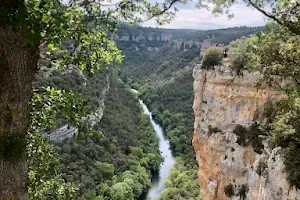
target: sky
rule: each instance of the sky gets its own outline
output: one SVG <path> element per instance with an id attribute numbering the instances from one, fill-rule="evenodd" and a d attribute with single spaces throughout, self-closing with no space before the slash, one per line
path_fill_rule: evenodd
<path id="1" fill-rule="evenodd" d="M 207 30 L 224 28 L 240 26 L 264 26 L 266 23 L 266 18 L 262 14 L 255 10 L 249 7 L 242 3 L 238 3 L 231 7 L 230 12 L 234 14 L 234 18 L 230 19 L 225 15 L 221 15 L 217 17 L 215 16 L 209 11 L 205 9 L 201 9 L 195 8 L 194 3 L 189 2 L 185 5 L 180 5 L 176 6 L 179 10 L 176 15 L 175 19 L 169 24 L 161 26 L 157 26 L 154 21 L 145 22 L 142 26 L 149 27 L 169 28 L 176 29 L 188 29 Z"/>

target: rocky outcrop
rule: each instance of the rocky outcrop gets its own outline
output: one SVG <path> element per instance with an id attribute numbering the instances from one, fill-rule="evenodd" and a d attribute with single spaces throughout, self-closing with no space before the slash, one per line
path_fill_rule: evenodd
<path id="1" fill-rule="evenodd" d="M 194 69 L 194 110 L 195 116 L 193 146 L 195 150 L 199 168 L 198 176 L 201 187 L 201 192 L 204 200 L 227 199 L 271 200 L 276 199 L 285 200 L 289 199 L 300 198 L 300 192 L 290 185 L 286 179 L 286 174 L 284 170 L 283 159 L 279 153 L 281 148 L 268 149 L 266 143 L 261 155 L 256 153 L 251 146 L 241 147 L 237 142 L 237 136 L 232 132 L 238 124 L 248 128 L 252 123 L 261 121 L 264 105 L 269 101 L 284 98 L 284 95 L 279 91 L 274 90 L 270 88 L 255 88 L 255 81 L 260 77 L 260 73 L 243 71 L 243 76 L 239 76 L 233 71 L 229 67 L 221 66 L 209 71 L 202 69 L 200 65 L 196 65 Z"/>
<path id="2" fill-rule="evenodd" d="M 170 33 L 163 33 L 147 32 L 139 33 L 132 35 L 130 35 L 126 32 L 124 32 L 119 34 L 113 35 L 110 36 L 110 39 L 117 41 L 122 41 L 124 42 L 133 41 L 138 43 L 143 42 L 157 42 L 161 44 L 157 45 L 161 47 L 162 44 L 166 44 L 172 46 L 178 50 L 187 51 L 194 48 L 201 49 L 201 52 L 204 52 L 208 47 L 213 46 L 225 46 L 222 44 L 213 43 L 212 44 L 211 39 L 206 39 L 202 41 L 200 41 L 197 39 L 193 39 L 179 38 Z"/>
<path id="3" fill-rule="evenodd" d="M 90 124 L 88 125 L 92 127 L 97 123 L 99 123 L 103 116 L 104 111 L 105 107 L 105 100 L 110 87 L 109 75 L 107 75 L 106 79 L 106 83 L 104 87 L 98 89 L 101 90 L 101 95 L 99 95 L 98 103 L 98 107 L 96 111 L 94 113 L 87 116 L 87 119 L 82 119 L 87 121 Z M 52 142 L 59 142 L 72 138 L 73 136 L 74 135 L 78 133 L 78 129 L 67 124 L 63 126 L 50 132 L 44 133 L 44 136 L 50 140 Z"/>

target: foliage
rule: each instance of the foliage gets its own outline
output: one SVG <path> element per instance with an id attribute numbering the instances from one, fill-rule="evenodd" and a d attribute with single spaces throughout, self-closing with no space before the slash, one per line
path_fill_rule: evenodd
<path id="1" fill-rule="evenodd" d="M 71 91 L 76 92 L 74 93 L 79 93 L 86 98 L 86 112 L 91 113 L 95 112 L 99 106 L 99 99 L 103 96 L 102 92 L 104 88 L 107 84 L 108 71 L 104 70 L 98 71 L 91 75 L 85 71 L 81 72 L 75 68 L 73 68 L 68 72 L 63 74 L 56 70 L 52 72 L 51 76 L 47 77 L 37 76 L 35 82 L 33 83 L 35 87 L 39 88 L 44 87 L 52 87 L 60 90 Z M 95 87 L 96 84 L 99 87 Z M 56 123 L 58 120 L 56 117 Z"/>
<path id="2" fill-rule="evenodd" d="M 33 108 L 31 115 L 31 123 L 28 135 L 28 143 L 26 148 L 27 154 L 27 160 L 29 168 L 29 185 L 28 190 L 30 199 L 74 199 L 75 195 L 75 189 L 72 183 L 66 183 L 57 172 L 58 161 L 57 154 L 54 149 L 41 135 L 42 131 L 46 128 L 50 128 L 55 123 L 52 120 L 53 115 L 56 114 L 65 118 L 70 119 L 70 123 L 82 130 L 85 129 L 85 124 L 80 119 L 87 114 L 84 112 L 85 108 L 86 102 L 77 95 L 72 92 L 59 91 L 49 87 L 36 92 L 31 103 Z M 75 119 L 74 116 L 78 116 Z"/>
<path id="3" fill-rule="evenodd" d="M 237 125 L 233 131 L 237 136 L 237 142 L 238 144 L 243 146 L 247 146 L 250 144 L 251 144 L 255 152 L 261 154 L 263 149 L 264 149 L 264 146 L 262 142 L 263 140 L 263 136 L 267 135 L 266 134 L 259 125 L 260 124 L 254 123 L 247 129 L 240 125 Z"/>
<path id="4" fill-rule="evenodd" d="M 299 8 L 299 2 L 295 1 L 283 0 L 279 1 L 275 0 L 245 0 L 244 2 L 249 6 L 257 10 L 270 19 L 274 21 L 283 27 L 287 28 L 291 32 L 295 34 L 300 34 L 299 29 L 300 25 L 299 24 L 300 15 Z M 217 14 L 215 15 L 226 13 L 229 17 L 233 17 L 233 14 L 229 12 L 230 7 L 239 2 L 239 0 L 198 0 L 198 7 L 208 7 L 210 3 L 213 7 L 212 13 Z"/>
<path id="5" fill-rule="evenodd" d="M 226 196 L 230 198 L 230 197 L 234 196 L 234 188 L 232 184 L 227 185 L 224 189 L 224 192 Z"/>
<path id="6" fill-rule="evenodd" d="M 118 68 L 118 76 L 133 88 L 139 90 L 139 95 L 151 111 L 154 118 L 163 127 L 165 135 L 168 137 L 172 149 L 175 155 L 180 156 L 176 162 L 166 184 L 166 190 L 162 192 L 161 199 L 189 199 L 185 197 L 192 199 L 199 199 L 199 189 L 197 175 L 197 166 L 195 162 L 195 153 L 191 143 L 193 135 L 193 128 L 194 116 L 192 107 L 193 103 L 193 84 L 192 69 L 195 64 L 199 63 L 199 59 L 193 59 L 200 54 L 200 49 L 192 48 L 184 51 L 173 46 L 154 40 L 150 42 L 146 41 L 135 42 L 133 41 L 119 41 L 118 44 L 125 55 L 124 62 Z M 198 41 L 214 37 L 213 42 L 228 44 L 232 40 L 237 38 L 254 32 L 261 29 L 255 28 L 240 27 L 230 29 L 207 31 L 200 31 L 170 30 L 147 28 L 138 28 L 127 31 L 125 28 L 123 34 L 128 33 L 130 39 L 136 33 L 141 34 L 154 33 L 154 37 L 161 34 L 161 32 L 172 35 L 175 39 L 189 39 L 194 38 Z M 151 51 L 146 47 L 151 47 L 156 50 Z M 180 173 L 180 178 L 176 178 Z M 181 180 L 186 181 L 178 183 Z M 170 181 L 175 183 L 171 185 Z"/>
<path id="7" fill-rule="evenodd" d="M 253 35 L 252 35 L 248 37 L 243 37 L 234 41 L 231 42 L 227 47 L 229 51 L 228 52 L 230 60 L 232 64 L 233 69 L 236 70 L 239 75 L 243 72 L 240 71 L 247 68 L 249 64 L 248 64 L 253 56 L 254 56 L 252 51 L 251 53 L 252 46 L 257 45 L 257 38 Z"/>
<path id="8" fill-rule="evenodd" d="M 109 163 L 96 161 L 95 165 L 97 169 L 98 170 L 99 170 L 102 175 L 103 173 L 103 175 L 105 179 L 109 179 L 113 177 L 114 173 L 114 165 Z"/>
<path id="9" fill-rule="evenodd" d="M 268 140 L 272 148 L 279 146 L 283 148 L 282 152 L 285 159 L 284 163 L 288 175 L 288 179 L 290 183 L 298 188 L 300 187 L 299 176 L 299 147 L 299 111 L 298 107 L 299 101 L 299 84 L 300 80 L 299 65 L 300 60 L 299 43 L 300 34 L 299 29 L 300 24 L 299 19 L 300 15 L 299 10 L 299 2 L 295 1 L 270 1 L 260 0 L 256 1 L 246 0 L 250 5 L 274 21 L 269 23 L 265 32 L 256 34 L 252 39 L 255 42 L 249 46 L 251 53 L 250 59 L 248 63 L 248 67 L 259 71 L 263 75 L 257 84 L 259 85 L 275 87 L 280 90 L 286 93 L 287 99 L 274 103 L 269 104 L 267 109 L 265 109 L 268 113 L 261 127 L 268 135 Z M 217 1 L 214 0 L 209 2 L 215 3 L 214 13 L 221 13 L 225 11 L 237 1 Z M 203 3 L 208 1 L 199 1 Z M 283 85 L 283 82 L 288 83 Z"/>
<path id="10" fill-rule="evenodd" d="M 200 194 L 199 193 L 200 190 L 198 178 L 197 174 L 198 170 L 198 166 L 184 158 L 180 156 L 176 158 L 176 162 L 169 174 L 168 177 L 165 182 L 166 188 L 167 189 L 163 190 L 159 198 L 159 200 L 179 199 L 201 200 L 202 199 Z"/>
<path id="11" fill-rule="evenodd" d="M 212 133 L 222 132 L 222 130 L 221 130 L 217 127 L 212 127 L 210 124 L 208 127 L 208 133 L 209 137 Z"/>
<path id="12" fill-rule="evenodd" d="M 266 32 L 256 35 L 257 44 L 265 44 L 263 45 L 255 45 L 251 48 L 254 53 L 250 61 L 250 66 L 256 70 L 260 71 L 263 75 L 262 79 L 260 80 L 259 84 L 265 84 L 273 86 L 279 89 L 284 89 L 280 81 L 279 77 L 289 80 L 291 84 L 299 84 L 300 81 L 299 76 L 299 67 L 300 53 L 298 48 L 300 40 L 300 36 L 294 35 L 288 32 L 284 29 L 274 25 L 270 23 Z M 268 52 L 267 54 L 264 52 Z M 276 48 L 273 47 L 276 46 Z"/>
<path id="13" fill-rule="evenodd" d="M 202 68 L 210 69 L 214 69 L 214 66 L 220 65 L 223 58 L 223 48 L 217 47 L 209 47 L 205 52 L 203 56 L 202 63 Z"/>
<path id="14" fill-rule="evenodd" d="M 193 111 L 191 106 L 193 101 L 193 92 L 191 87 L 193 79 L 192 78 L 191 69 L 182 73 L 180 77 L 176 78 L 173 83 L 165 84 L 163 87 L 151 90 L 141 94 L 141 96 L 153 111 L 152 113 L 156 121 L 162 125 L 164 129 L 165 133 L 168 138 L 170 142 L 171 147 L 176 155 L 180 155 L 183 154 L 189 157 L 194 157 L 194 151 L 191 144 L 191 140 L 193 132 Z M 171 90 L 168 88 L 174 88 Z"/>
<path id="15" fill-rule="evenodd" d="M 29 0 L 27 1 L 20 1 L 13 3 L 4 3 L 1 7 L 1 23 L 8 24 L 14 29 L 20 28 L 24 30 L 26 37 L 25 45 L 37 46 L 38 43 L 43 40 L 47 46 L 50 53 L 54 56 L 56 64 L 63 69 L 67 68 L 70 63 L 82 70 L 94 71 L 105 65 L 115 62 L 120 62 L 122 59 L 121 53 L 116 46 L 114 42 L 108 39 L 108 32 L 115 33 L 117 29 L 118 19 L 122 19 L 133 22 L 140 22 L 154 18 L 160 24 L 168 22 L 174 17 L 174 12 L 169 11 L 174 2 L 150 3 L 145 0 L 141 1 L 128 2 L 127 0 L 120 1 L 107 7 L 106 4 L 100 1 L 90 1 L 72 0 L 64 3 L 58 0 Z"/>
<path id="16" fill-rule="evenodd" d="M 286 91 L 288 95 L 288 99 L 280 101 L 276 105 L 276 109 L 273 110 L 272 116 L 276 116 L 266 124 L 269 135 L 269 141 L 273 147 L 279 146 L 283 148 L 283 153 L 285 160 L 284 162 L 286 170 L 288 174 L 288 179 L 290 183 L 300 188 L 299 175 L 299 146 L 299 137 L 300 139 L 299 130 L 299 121 L 300 107 L 299 88 L 297 87 L 295 88 L 291 88 Z"/>
<path id="17" fill-rule="evenodd" d="M 59 154 L 61 164 L 58 171 L 66 182 L 73 183 L 79 187 L 78 196 L 84 199 L 122 199 L 126 198 L 130 199 L 137 198 L 149 187 L 151 180 L 151 173 L 158 170 L 162 160 L 158 148 L 158 139 L 155 134 L 147 117 L 141 114 L 141 109 L 136 98 L 120 83 L 116 80 L 116 76 L 110 79 L 110 88 L 105 99 L 105 104 L 106 108 L 101 122 L 95 125 L 94 130 L 101 131 L 104 136 L 92 135 L 81 132 L 73 139 L 56 145 L 56 148 Z M 75 88 L 88 99 L 96 98 L 96 91 L 105 86 L 103 81 L 97 80 L 104 75 L 100 72 L 96 72 L 94 76 L 87 76 L 86 84 L 84 87 L 77 84 L 73 84 L 73 79 L 64 79 L 64 75 L 59 75 L 48 78 L 50 84 L 53 77 L 56 81 L 59 76 L 62 80 L 53 83 L 57 83 L 56 87 L 64 87 Z M 101 96 L 97 99 L 105 97 Z"/>

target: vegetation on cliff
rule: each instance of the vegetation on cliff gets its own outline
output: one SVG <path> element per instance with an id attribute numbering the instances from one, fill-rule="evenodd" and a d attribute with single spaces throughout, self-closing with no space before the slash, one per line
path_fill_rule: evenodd
<path id="1" fill-rule="evenodd" d="M 233 57 L 234 63 L 239 63 L 234 65 L 239 68 L 246 68 L 250 70 L 258 70 L 263 76 L 257 82 L 258 86 L 268 86 L 276 88 L 286 94 L 287 98 L 275 103 L 270 102 L 265 109 L 265 119 L 260 125 L 259 129 L 264 132 L 271 148 L 278 147 L 282 148 L 282 155 L 284 159 L 285 168 L 288 175 L 288 179 L 290 183 L 300 189 L 299 158 L 300 151 L 299 141 L 300 137 L 299 126 L 299 107 L 300 91 L 299 87 L 300 79 L 300 55 L 299 48 L 300 44 L 299 21 L 300 16 L 299 11 L 299 3 L 288 1 L 279 1 L 273 4 L 267 1 L 258 1 L 262 4 L 250 3 L 253 7 L 262 11 L 275 22 L 270 22 L 264 32 L 261 32 L 249 38 L 244 38 L 240 40 L 236 41 L 229 45 L 235 51 L 241 51 L 240 55 Z M 274 9 L 266 11 L 263 8 L 268 5 Z M 221 7 L 225 5 L 216 4 Z M 257 139 L 259 146 L 262 146 Z M 238 134 L 240 139 L 241 135 Z M 242 131 L 245 133 L 248 131 Z"/>
<path id="2" fill-rule="evenodd" d="M 209 69 L 213 69 L 214 66 L 216 66 L 220 65 L 224 56 L 223 55 L 223 48 L 219 47 L 211 47 L 207 49 L 204 54 L 201 62 L 202 66 L 202 68 Z"/>

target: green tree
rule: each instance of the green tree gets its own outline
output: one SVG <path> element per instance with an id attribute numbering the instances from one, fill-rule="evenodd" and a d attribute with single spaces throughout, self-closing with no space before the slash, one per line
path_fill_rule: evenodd
<path id="1" fill-rule="evenodd" d="M 72 0 L 65 4 L 58 0 L 14 0 L 0 2 L 0 83 L 0 95 L 1 99 L 0 104 L 0 134 L 4 141 L 13 141 L 9 138 L 14 138 L 20 142 L 24 143 L 30 119 L 29 110 L 30 112 L 29 102 L 32 96 L 32 89 L 31 84 L 34 76 L 38 70 L 37 65 L 41 48 L 45 48 L 51 54 L 56 66 L 62 69 L 66 69 L 70 64 L 74 64 L 77 68 L 91 72 L 113 62 L 120 62 L 122 57 L 114 42 L 109 39 L 108 34 L 116 32 L 117 19 L 123 19 L 127 21 L 138 22 L 155 18 L 158 23 L 163 23 L 168 21 L 174 16 L 174 12 L 167 12 L 175 2 L 171 2 L 167 1 L 160 4 L 151 4 L 146 1 L 132 1 L 124 0 L 117 3 L 110 8 L 101 1 Z M 20 151 L 18 160 L 14 162 L 10 162 L 2 155 L 1 159 L 2 167 L 0 171 L 0 176 L 1 180 L 0 187 L 0 196 L 5 195 L 11 195 L 17 199 L 27 199 L 26 184 L 26 158 L 24 151 Z M 8 144 L 5 148 L 12 150 L 14 145 L 19 143 L 15 141 Z M 21 150 L 26 148 L 18 148 Z"/>
<path id="2" fill-rule="evenodd" d="M 212 69 L 214 68 L 214 66 L 220 65 L 223 57 L 223 48 L 217 47 L 209 47 L 205 52 L 203 56 L 202 62 L 202 66 L 203 68 Z"/>
<path id="3" fill-rule="evenodd" d="M 103 162 L 99 162 L 98 160 L 95 164 L 97 169 L 103 174 L 104 178 L 109 179 L 113 177 L 114 173 L 114 165 L 109 163 Z"/>
<path id="4" fill-rule="evenodd" d="M 132 186 L 131 188 L 130 185 L 132 181 L 131 179 L 127 179 L 127 180 L 123 182 L 119 182 L 113 185 L 112 186 L 111 188 L 112 198 L 110 199 L 115 200 L 122 200 L 124 199 L 133 200 L 134 198 Z"/>
<path id="5" fill-rule="evenodd" d="M 167 189 L 163 190 L 159 198 L 159 200 L 179 199 L 201 200 L 200 189 L 198 182 L 198 178 L 197 173 L 198 170 L 197 165 L 195 165 L 189 161 L 186 160 L 181 157 L 177 157 L 176 162 L 168 176 L 168 177 L 165 182 L 166 188 Z"/>
<path id="6" fill-rule="evenodd" d="M 244 3 L 260 12 L 264 15 L 270 19 L 274 21 L 281 26 L 286 28 L 292 33 L 298 35 L 300 34 L 300 27 L 299 20 L 300 18 L 299 3 L 298 1 L 282 0 L 279 1 L 275 0 L 243 0 Z M 230 13 L 230 7 L 235 4 L 240 2 L 240 0 L 198 0 L 198 7 L 206 7 L 212 3 L 213 7 L 212 13 L 217 14 L 221 14 L 226 13 L 229 17 L 233 17 L 232 13 Z"/>

